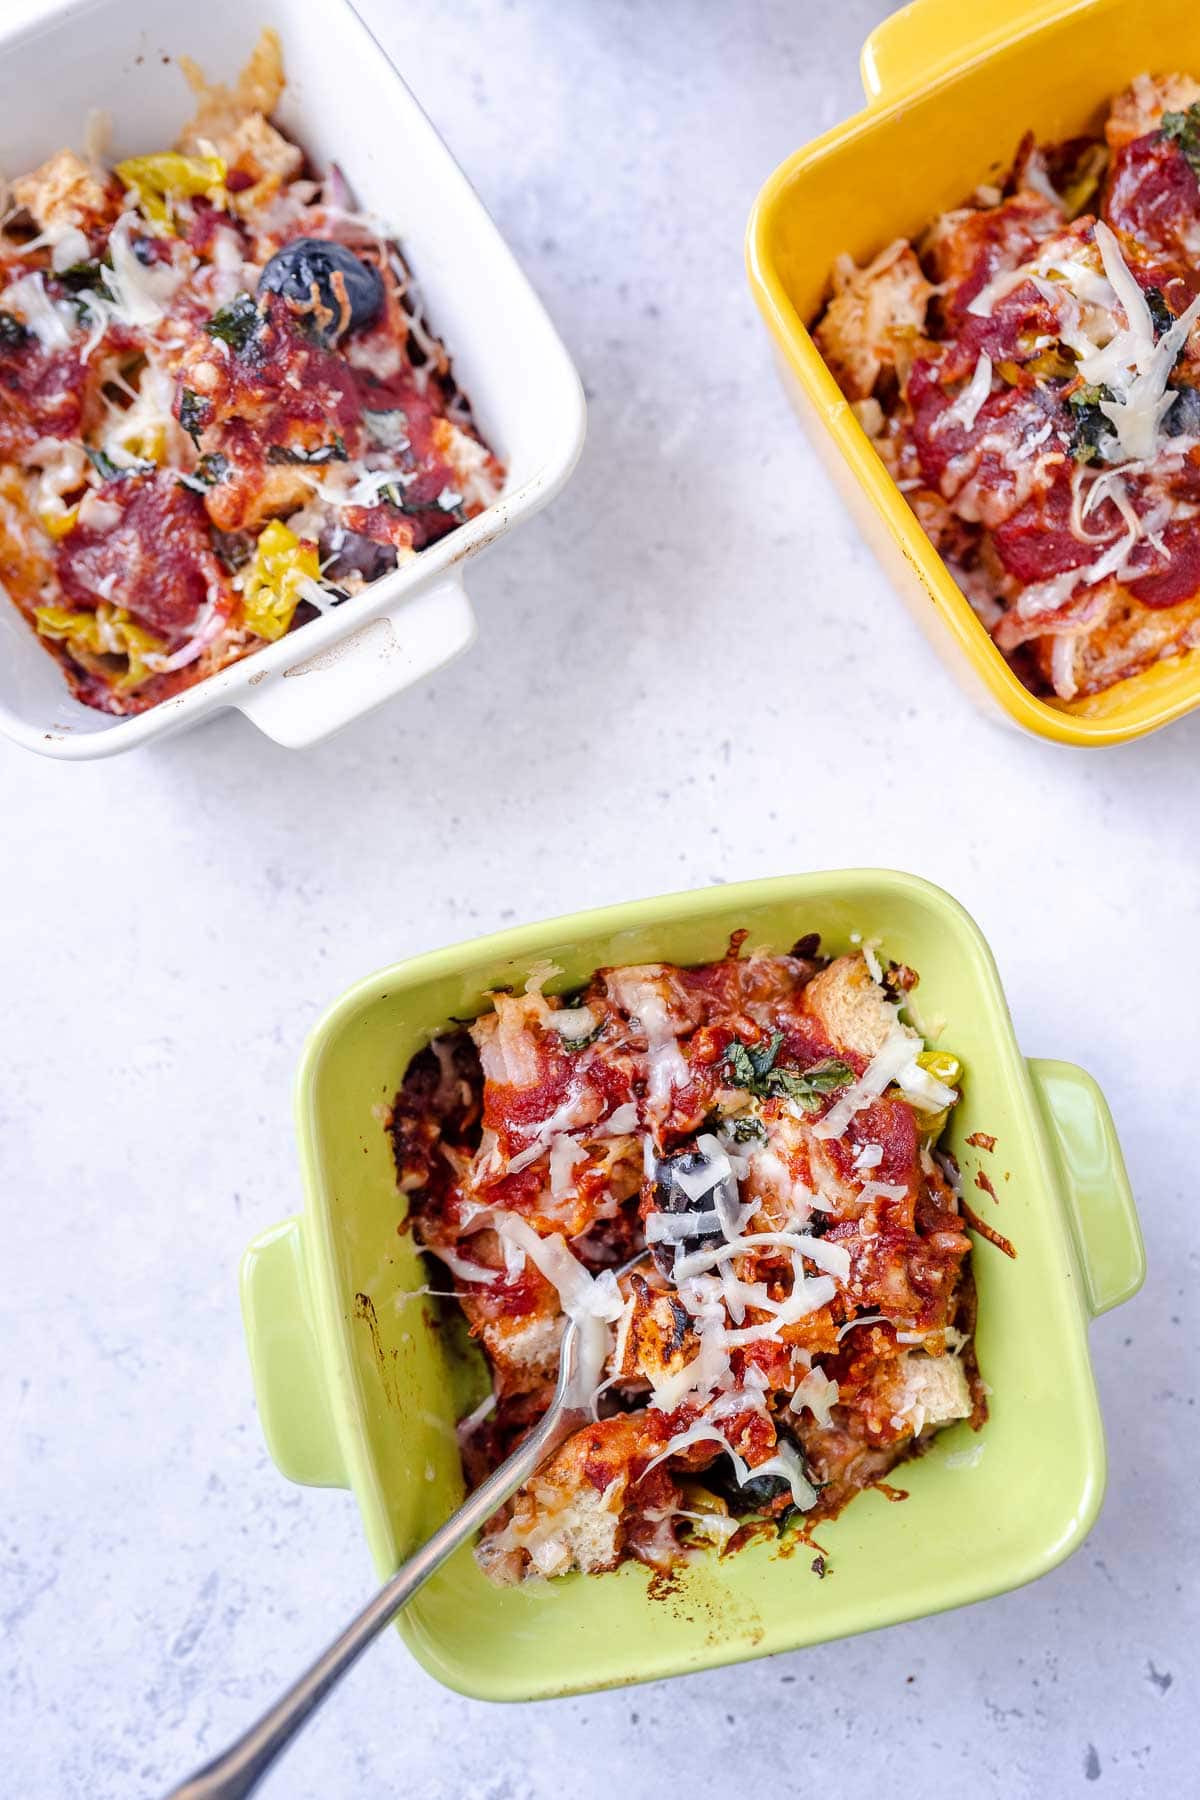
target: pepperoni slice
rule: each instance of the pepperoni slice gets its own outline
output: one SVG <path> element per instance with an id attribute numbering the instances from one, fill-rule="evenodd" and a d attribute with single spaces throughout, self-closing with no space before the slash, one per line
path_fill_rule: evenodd
<path id="1" fill-rule="evenodd" d="M 1136 241 L 1143 253 L 1157 251 L 1177 254 L 1184 265 L 1189 264 L 1188 243 L 1200 228 L 1200 182 L 1179 147 L 1156 131 L 1132 141 L 1114 154 L 1101 211 L 1109 225 Z"/>
<path id="2" fill-rule="evenodd" d="M 1129 560 L 1136 566 L 1140 563 L 1155 565 L 1153 572 L 1126 584 L 1135 598 L 1148 607 L 1158 609 L 1170 607 L 1192 598 L 1200 591 L 1200 530 L 1195 519 L 1170 523 L 1162 535 L 1166 558 L 1150 544 L 1139 544 Z"/>
<path id="3" fill-rule="evenodd" d="M 212 582 L 221 578 L 210 547 L 207 518 L 201 497 L 165 470 L 150 476 L 129 475 L 107 483 L 97 492 L 97 510 L 116 509 L 117 517 L 103 528 L 81 524 L 61 542 L 56 566 L 63 589 L 74 604 L 94 609 L 103 599 L 124 607 L 151 631 L 174 643 L 187 637 L 206 602 Z"/>

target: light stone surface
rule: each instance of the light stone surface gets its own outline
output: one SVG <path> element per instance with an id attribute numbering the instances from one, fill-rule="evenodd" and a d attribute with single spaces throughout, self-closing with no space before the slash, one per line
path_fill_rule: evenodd
<path id="1" fill-rule="evenodd" d="M 904 1788 L 1003 1797 L 1189 1792 L 1197 1673 L 1197 1204 L 1194 1190 L 1197 717 L 1122 753 L 1068 753 L 1005 733 L 982 718 L 918 636 L 828 485 L 782 399 L 743 275 L 742 232 L 757 185 L 784 154 L 858 105 L 856 55 L 883 2 L 619 0 L 364 0 L 363 10 L 449 141 L 547 301 L 583 373 L 592 407 L 585 459 L 561 501 L 471 571 L 481 637 L 469 657 L 309 754 L 279 750 L 236 716 L 117 763 L 66 768 L 4 747 L 2 1186 L 5 1214 L 0 1352 L 5 1793 L 15 1800 L 123 1800 L 157 1794 L 245 1724 L 369 1590 L 373 1579 L 350 1496 L 290 1488 L 268 1462 L 253 1413 L 234 1280 L 244 1242 L 299 1203 L 288 1091 L 305 1030 L 347 983 L 389 960 L 513 922 L 627 897 L 795 869 L 875 863 L 916 869 L 958 894 L 993 942 L 1025 1050 L 1084 1062 L 1109 1092 L 1142 1211 L 1152 1271 L 1144 1293 L 1091 1332 L 1112 1458 L 1105 1513 L 1084 1550 L 1033 1589 L 868 1638 L 639 1690 L 505 1710 L 463 1700 L 428 1679 L 393 1637 L 376 1647 L 261 1791 L 272 1800 L 398 1795 L 407 1800 L 626 1800 Z"/>

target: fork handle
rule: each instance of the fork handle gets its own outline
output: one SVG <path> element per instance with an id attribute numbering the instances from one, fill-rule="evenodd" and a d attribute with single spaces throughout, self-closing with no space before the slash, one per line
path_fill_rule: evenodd
<path id="1" fill-rule="evenodd" d="M 244 1735 L 166 1796 L 163 1800 L 242 1800 L 254 1791 L 264 1774 L 336 1684 L 416 1592 L 536 1470 L 583 1421 L 578 1409 L 551 1410 L 523 1443 L 399 1569 L 310 1667 Z"/>

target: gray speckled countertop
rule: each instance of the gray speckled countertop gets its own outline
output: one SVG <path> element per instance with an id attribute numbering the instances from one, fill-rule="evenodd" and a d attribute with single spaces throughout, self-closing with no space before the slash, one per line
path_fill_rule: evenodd
<path id="1" fill-rule="evenodd" d="M 656 1800 L 674 1794 L 800 1793 L 884 1784 L 1000 1797 L 1149 1796 L 1188 1790 L 1198 1663 L 1196 1446 L 1198 1215 L 1188 1155 L 1200 1043 L 1190 967 L 1197 939 L 1195 766 L 1200 716 L 1121 753 L 1063 753 L 992 727 L 932 659 L 820 472 L 780 394 L 742 271 L 742 231 L 757 185 L 781 156 L 858 105 L 856 54 L 884 1 L 624 4 L 594 0 L 362 0 L 364 8 L 543 293 L 585 377 L 592 413 L 584 462 L 561 501 L 473 571 L 481 638 L 470 656 L 319 750 L 285 753 L 236 716 L 111 765 L 57 766 L 2 746 L 4 1025 L 0 1104 L 5 1276 L 0 1335 L 5 1792 L 17 1800 L 122 1800 L 157 1794 L 249 1720 L 373 1584 L 351 1497 L 290 1487 L 267 1461 L 249 1391 L 234 1277 L 243 1243 L 299 1202 L 288 1090 L 305 1030 L 346 983 L 392 958 L 516 921 L 639 894 L 794 869 L 870 862 L 918 869 L 957 893 L 991 937 L 1026 1050 L 1085 1062 L 1109 1092 L 1141 1207 L 1152 1271 L 1142 1296 L 1092 1329 L 1112 1464 L 1104 1516 L 1076 1558 L 1033 1587 L 975 1608 L 817 1650 L 643 1689 L 508 1710 L 462 1700 L 427 1678 L 392 1636 L 376 1647 L 262 1791 L 274 1800 L 396 1795 L 408 1800 Z"/>

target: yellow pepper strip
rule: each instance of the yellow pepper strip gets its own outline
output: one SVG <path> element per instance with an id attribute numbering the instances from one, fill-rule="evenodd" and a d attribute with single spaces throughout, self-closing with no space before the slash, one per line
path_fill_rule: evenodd
<path id="1" fill-rule="evenodd" d="M 135 202 L 149 221 L 172 234 L 175 230 L 174 200 L 202 195 L 224 211 L 228 201 L 225 186 L 226 166 L 222 158 L 216 156 L 188 157 L 172 151 L 156 154 L 129 158 L 115 166 L 115 172 L 122 185 L 134 195 Z"/>
<path id="2" fill-rule="evenodd" d="M 87 668 L 94 659 L 104 656 L 126 656 L 128 669 L 114 680 L 113 686 L 120 691 L 128 691 L 141 685 L 158 671 L 147 664 L 147 658 L 165 655 L 166 645 L 151 633 L 133 623 L 126 610 L 103 601 L 94 612 L 87 609 L 77 610 L 51 605 L 35 608 L 34 615 L 38 634 L 64 643 L 71 654 Z"/>
<path id="3" fill-rule="evenodd" d="M 1074 362 L 1056 346 L 1032 358 L 1024 365 L 1026 370 L 1036 376 L 1041 377 L 1063 379 L 1071 379 L 1077 372 Z"/>
<path id="4" fill-rule="evenodd" d="M 162 424 L 155 424 L 148 427 L 130 429 L 119 425 L 107 437 L 105 449 L 117 448 L 125 452 L 136 461 L 162 464 L 166 459 L 166 432 Z"/>
<path id="5" fill-rule="evenodd" d="M 731 1517 L 726 1502 L 698 1482 L 682 1481 L 680 1485 L 686 1511 L 690 1516 L 687 1521 L 692 1539 L 708 1540 L 721 1550 L 739 1527 L 739 1521 Z"/>
<path id="6" fill-rule="evenodd" d="M 962 1065 L 960 1059 L 947 1051 L 927 1050 L 920 1053 L 916 1059 L 919 1066 L 947 1087 L 958 1087 L 962 1074 Z"/>
<path id="7" fill-rule="evenodd" d="M 303 581 L 319 579 L 318 549 L 311 541 L 302 540 L 277 518 L 267 524 L 257 540 L 254 556 L 244 573 L 242 595 L 244 622 L 249 629 L 260 637 L 273 641 L 283 636 L 290 627 L 301 593 Z"/>
<path id="8" fill-rule="evenodd" d="M 1061 199 L 1067 218 L 1072 221 L 1083 212 L 1096 193 L 1108 162 L 1108 152 L 1104 145 L 1098 144 L 1091 147 L 1082 159 L 1075 182 L 1062 192 Z"/>
<path id="9" fill-rule="evenodd" d="M 74 529 L 78 513 L 78 506 L 56 511 L 46 509 L 40 512 L 38 516 L 43 529 L 50 538 L 57 543 Z"/>
<path id="10" fill-rule="evenodd" d="M 960 1059 L 948 1052 L 932 1050 L 920 1052 L 916 1060 L 919 1066 L 945 1086 L 957 1088 L 962 1077 L 962 1065 Z M 929 1145 L 936 1143 L 945 1127 L 952 1109 L 947 1107 L 935 1113 L 919 1115 L 920 1136 Z"/>

